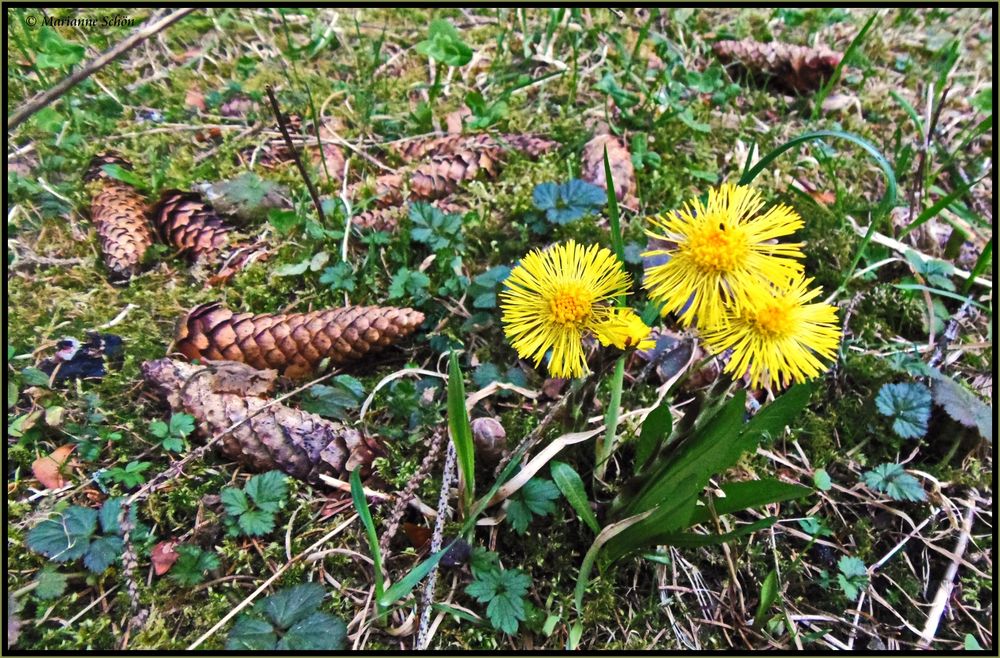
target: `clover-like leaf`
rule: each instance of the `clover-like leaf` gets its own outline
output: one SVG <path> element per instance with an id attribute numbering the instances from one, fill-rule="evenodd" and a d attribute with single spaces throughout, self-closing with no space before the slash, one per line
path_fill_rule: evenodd
<path id="1" fill-rule="evenodd" d="M 275 650 L 278 639 L 273 627 L 265 621 L 244 613 L 239 616 L 230 632 L 225 645 L 227 650 L 236 651 L 242 650 L 261 651 Z"/>
<path id="2" fill-rule="evenodd" d="M 344 650 L 346 643 L 346 626 L 343 621 L 324 612 L 315 612 L 291 626 L 283 637 L 278 641 L 276 649 L 293 651 L 316 650 Z"/>
<path id="3" fill-rule="evenodd" d="M 259 609 L 274 625 L 283 629 L 287 629 L 317 610 L 323 599 L 325 594 L 324 588 L 318 583 L 310 582 L 300 584 L 280 591 L 265 598 L 259 605 Z"/>
<path id="4" fill-rule="evenodd" d="M 33 528 L 27 535 L 27 546 L 32 550 L 43 555 L 56 562 L 65 562 L 82 557 L 86 554 L 90 544 L 90 540 L 97 526 L 98 512 L 92 509 L 73 506 L 56 517 L 42 522 Z"/>
<path id="5" fill-rule="evenodd" d="M 121 556 L 124 550 L 124 543 L 121 537 L 115 536 L 103 536 L 91 542 L 87 552 L 84 556 L 84 563 L 87 568 L 94 573 L 102 573 Z"/>
<path id="6" fill-rule="evenodd" d="M 863 474 L 863 479 L 866 485 L 871 489 L 885 493 L 894 500 L 901 501 L 921 501 L 926 500 L 926 493 L 918 480 L 913 476 L 906 472 L 902 465 L 895 463 L 886 463 L 878 466 L 874 469 Z"/>
<path id="7" fill-rule="evenodd" d="M 893 429 L 900 438 L 920 438 L 926 434 L 931 408 L 931 392 L 925 385 L 917 383 L 884 384 L 877 394 L 875 402 L 880 413 L 893 418 Z"/>
<path id="8" fill-rule="evenodd" d="M 285 499 L 287 492 L 287 477 L 280 471 L 273 470 L 251 477 L 244 489 L 246 493 L 261 510 L 268 512 L 273 512 L 277 511 Z"/>

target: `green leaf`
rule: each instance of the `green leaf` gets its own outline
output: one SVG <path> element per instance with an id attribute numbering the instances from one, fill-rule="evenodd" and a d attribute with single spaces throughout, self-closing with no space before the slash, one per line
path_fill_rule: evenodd
<path id="1" fill-rule="evenodd" d="M 121 537 L 115 536 L 105 536 L 92 541 L 84 558 L 84 565 L 91 571 L 98 574 L 104 571 L 121 555 L 124 550 L 124 543 Z"/>
<path id="2" fill-rule="evenodd" d="M 281 235 L 291 232 L 294 228 L 303 223 L 303 219 L 294 210 L 271 209 L 267 214 L 268 221 L 276 230 Z"/>
<path id="3" fill-rule="evenodd" d="M 100 525 L 104 533 L 113 534 L 121 534 L 120 518 L 121 514 L 121 509 L 124 501 L 124 497 L 111 497 L 105 501 L 100 509 L 99 516 Z"/>
<path id="4" fill-rule="evenodd" d="M 803 531 L 814 537 L 832 536 L 833 532 L 826 525 L 824 520 L 820 517 L 807 517 L 797 521 Z"/>
<path id="5" fill-rule="evenodd" d="M 344 650 L 346 646 L 346 639 L 347 629 L 343 621 L 324 612 L 315 612 L 291 626 L 277 644 L 276 649 L 280 651 L 332 650 Z"/>
<path id="6" fill-rule="evenodd" d="M 149 427 L 149 432 L 156 437 L 162 439 L 166 438 L 169 434 L 169 426 L 161 420 L 156 420 L 151 423 Z"/>
<path id="7" fill-rule="evenodd" d="M 669 402 L 665 400 L 645 418 L 641 426 L 639 439 L 636 447 L 635 466 L 636 471 L 640 470 L 653 454 L 660 443 L 668 437 L 671 431 L 673 421 L 669 406 Z"/>
<path id="8" fill-rule="evenodd" d="M 180 585 L 189 587 L 201 583 L 204 579 L 206 573 L 222 566 L 219 557 L 213 552 L 205 551 L 194 545 L 182 545 L 177 547 L 176 551 L 179 555 L 169 573 L 169 577 Z"/>
<path id="9" fill-rule="evenodd" d="M 922 437 L 926 434 L 931 408 L 931 391 L 921 383 L 899 383 L 897 384 L 886 384 L 881 387 L 875 399 L 876 407 L 881 414 L 893 418 L 893 429 L 898 436 L 905 439 Z"/>
<path id="10" fill-rule="evenodd" d="M 327 286 L 334 291 L 340 291 L 353 292 L 356 287 L 354 279 L 355 274 L 349 263 L 344 262 L 340 262 L 332 266 L 325 268 L 319 279 L 319 283 Z"/>
<path id="11" fill-rule="evenodd" d="M 826 470 L 822 468 L 814 470 L 813 479 L 816 488 L 822 491 L 829 491 L 832 487 L 832 480 Z"/>
<path id="12" fill-rule="evenodd" d="M 85 46 L 64 40 L 57 31 L 47 26 L 42 26 L 37 34 L 36 46 L 37 50 L 35 65 L 40 69 L 61 68 L 75 65 L 83 59 L 85 52 Z"/>
<path id="13" fill-rule="evenodd" d="M 45 107 L 37 112 L 32 118 L 35 126 L 42 131 L 55 133 L 59 131 L 66 120 L 65 117 L 51 107 Z"/>
<path id="14" fill-rule="evenodd" d="M 813 493 L 810 488 L 773 479 L 761 479 L 748 481 L 727 483 L 720 486 L 724 496 L 713 499 L 714 508 L 719 516 L 765 505 L 804 497 Z M 703 505 L 696 508 L 689 520 L 689 526 L 708 522 L 711 518 L 708 506 Z"/>
<path id="15" fill-rule="evenodd" d="M 448 420 L 451 437 L 455 447 L 459 471 L 464 485 L 462 497 L 465 507 L 469 506 L 474 498 L 475 490 L 475 446 L 465 404 L 465 392 L 463 378 L 456 352 L 452 351 L 449 357 L 449 369 L 447 398 Z"/>
<path id="16" fill-rule="evenodd" d="M 365 530 L 374 565 L 376 596 L 376 607 L 381 607 L 379 600 L 383 595 L 384 578 L 379 540 L 360 478 L 360 468 L 355 468 L 350 474 L 350 484 L 352 501 Z"/>
<path id="17" fill-rule="evenodd" d="M 259 611 L 267 617 L 275 627 L 282 629 L 288 629 L 298 622 L 305 619 L 318 609 L 325 595 L 323 586 L 314 582 L 309 582 L 283 589 L 263 599 L 259 604 Z"/>
<path id="18" fill-rule="evenodd" d="M 271 513 L 276 512 L 284 502 L 287 494 L 287 477 L 280 471 L 273 470 L 251 477 L 244 488 L 245 492 L 261 510 Z"/>
<path id="19" fill-rule="evenodd" d="M 463 42 L 457 30 L 446 20 L 436 19 L 431 22 L 429 33 L 429 38 L 416 44 L 415 50 L 420 53 L 450 66 L 463 66 L 471 60 L 473 52 L 471 48 Z"/>
<path id="20" fill-rule="evenodd" d="M 249 501 L 243 490 L 235 487 L 224 487 L 220 493 L 220 500 L 226 512 L 231 516 L 236 517 L 250 510 L 251 506 Z"/>
<path id="21" fill-rule="evenodd" d="M 684 492 L 688 494 L 667 497 L 662 503 L 652 508 L 652 513 L 647 517 L 629 526 L 606 541 L 604 562 L 610 563 L 633 551 L 644 549 L 655 542 L 656 537 L 665 532 L 671 532 L 687 526 L 695 507 L 697 494 L 703 487 L 698 486 L 694 475 L 689 475 L 677 483 L 672 491 Z"/>
<path id="22" fill-rule="evenodd" d="M 520 489 L 508 499 L 507 514 L 507 519 L 518 534 L 523 534 L 534 516 L 546 516 L 557 510 L 554 501 L 560 497 L 559 489 L 549 480 L 535 477 L 531 479 Z"/>
<path id="23" fill-rule="evenodd" d="M 844 556 L 839 559 L 838 564 L 839 573 L 837 581 L 845 595 L 851 601 L 856 601 L 861 591 L 868 584 L 868 576 L 867 569 L 863 561 L 853 556 Z"/>
<path id="24" fill-rule="evenodd" d="M 35 596 L 42 600 L 52 600 L 61 596 L 65 590 L 67 581 L 67 577 L 63 574 L 49 567 L 41 569 L 35 579 L 36 585 L 34 592 Z"/>
<path id="25" fill-rule="evenodd" d="M 83 557 L 89 548 L 90 539 L 96 529 L 98 516 L 97 511 L 77 506 L 72 506 L 55 518 L 41 522 L 28 533 L 26 540 L 27 546 L 33 551 L 41 554 L 56 562 L 64 562 Z"/>
<path id="26" fill-rule="evenodd" d="M 981 651 L 984 650 L 974 635 L 967 633 L 964 639 L 964 649 L 967 651 Z"/>
<path id="27" fill-rule="evenodd" d="M 24 368 L 21 372 L 21 378 L 23 383 L 27 386 L 33 386 L 47 388 L 49 387 L 49 376 L 39 369 L 32 366 Z"/>
<path id="28" fill-rule="evenodd" d="M 906 472 L 902 465 L 895 463 L 884 463 L 863 474 L 863 480 L 869 488 L 886 494 L 895 501 L 910 501 L 914 502 L 926 500 L 926 494 L 918 479 Z"/>
<path id="29" fill-rule="evenodd" d="M 422 272 L 403 267 L 398 270 L 391 280 L 389 288 L 389 300 L 395 300 L 410 297 L 418 304 L 428 299 L 427 289 L 430 283 L 429 277 Z"/>
<path id="30" fill-rule="evenodd" d="M 525 620 L 524 598 L 530 585 L 530 578 L 518 569 L 487 571 L 478 575 L 474 581 L 466 588 L 465 592 L 481 603 L 488 603 L 487 614 L 493 627 L 508 634 L 514 634 L 517 630 L 520 621 Z"/>
<path id="31" fill-rule="evenodd" d="M 568 464 L 558 461 L 551 461 L 550 466 L 550 471 L 556 485 L 580 517 L 591 529 L 596 534 L 600 532 L 600 526 L 589 503 L 582 479 L 576 471 Z"/>
<path id="32" fill-rule="evenodd" d="M 238 519 L 238 525 L 245 535 L 250 536 L 262 536 L 272 532 L 275 526 L 274 514 L 265 510 L 253 509 L 240 515 Z"/>
<path id="33" fill-rule="evenodd" d="M 992 408 L 983 402 L 979 397 L 951 378 L 939 373 L 934 378 L 933 385 L 933 398 L 938 405 L 942 406 L 949 416 L 964 426 L 977 428 L 981 436 L 992 443 L 993 421 Z"/>
<path id="34" fill-rule="evenodd" d="M 548 221 L 555 224 L 564 225 L 576 220 L 598 209 L 606 202 L 606 192 L 602 188 L 576 178 L 564 184 L 548 183 L 539 184 L 534 188 L 532 196 L 533 203 L 538 210 L 544 211 Z"/>
<path id="35" fill-rule="evenodd" d="M 779 593 L 777 575 L 776 571 L 773 568 L 768 574 L 762 584 L 761 589 L 760 600 L 754 617 L 753 628 L 760 629 L 763 625 L 767 612 L 777 599 Z"/>
<path id="36" fill-rule="evenodd" d="M 145 186 L 143 181 L 132 171 L 117 164 L 106 164 L 101 167 L 102 171 L 112 178 L 126 183 L 139 189 L 143 189 Z"/>
<path id="37" fill-rule="evenodd" d="M 276 649 L 277 637 L 272 626 L 268 623 L 244 613 L 239 616 L 230 632 L 226 642 L 226 649 L 232 651 L 244 650 L 259 651 L 268 651 Z"/>
<path id="38" fill-rule="evenodd" d="M 364 398 L 364 385 L 357 379 L 349 375 L 338 375 L 331 380 L 329 385 L 315 385 L 303 393 L 298 405 L 300 409 L 326 417 L 341 420 L 347 420 L 350 411 L 357 409 Z"/>

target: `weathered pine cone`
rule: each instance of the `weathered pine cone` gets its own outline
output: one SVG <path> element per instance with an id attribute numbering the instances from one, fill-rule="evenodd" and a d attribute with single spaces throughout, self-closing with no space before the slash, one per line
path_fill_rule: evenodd
<path id="1" fill-rule="evenodd" d="M 198 193 L 175 190 L 167 190 L 161 196 L 152 213 L 153 222 L 163 242 L 172 246 L 193 260 L 210 261 L 216 259 L 228 244 L 233 230 Z"/>
<path id="2" fill-rule="evenodd" d="M 413 332 L 424 319 L 423 313 L 407 308 L 358 306 L 291 314 L 236 314 L 217 303 L 209 303 L 193 308 L 177 325 L 175 349 L 190 359 L 229 360 L 243 362 L 257 368 L 274 368 L 287 377 L 300 379 L 316 372 L 322 361 L 327 358 L 332 366 L 344 365 L 399 341 Z"/>
<path id="3" fill-rule="evenodd" d="M 429 156 L 451 155 L 463 151 L 483 149 L 506 150 L 517 150 L 535 159 L 559 146 L 554 141 L 531 134 L 504 134 L 496 136 L 484 133 L 469 135 L 450 135 L 410 140 L 391 145 L 390 149 L 396 153 L 405 161 L 419 160 Z"/>
<path id="4" fill-rule="evenodd" d="M 823 47 L 810 48 L 779 42 L 764 43 L 750 39 L 738 40 L 722 40 L 713 44 L 713 51 L 723 64 L 732 64 L 742 69 L 759 84 L 770 85 L 783 92 L 805 94 L 817 90 L 830 78 L 844 55 Z"/>
<path id="5" fill-rule="evenodd" d="M 392 232 L 396 230 L 401 219 L 408 214 L 409 205 L 401 205 L 382 208 L 375 208 L 353 216 L 351 221 L 356 227 L 367 230 L 374 230 Z M 468 209 L 461 205 L 444 198 L 432 202 L 431 204 L 446 214 L 464 214 Z"/>
<path id="6" fill-rule="evenodd" d="M 132 170 L 131 164 L 113 151 L 93 157 L 83 178 L 94 185 L 91 207 L 91 218 L 96 228 L 103 259 L 110 272 L 112 281 L 119 282 L 127 281 L 139 271 L 143 257 L 154 239 L 146 217 L 146 204 L 144 198 L 130 185 L 112 178 L 101 169 L 104 165 L 115 164 L 127 170 Z"/>
<path id="7" fill-rule="evenodd" d="M 359 431 L 268 399 L 277 377 L 275 370 L 257 370 L 244 364 L 224 360 L 196 365 L 166 358 L 142 363 L 143 377 L 175 412 L 188 413 L 195 418 L 200 436 L 209 439 L 224 433 L 220 441 L 220 453 L 257 471 L 277 469 L 304 481 L 319 484 L 322 473 L 345 480 L 355 468 L 361 467 L 363 476 L 367 475 L 373 458 L 382 452 L 377 441 L 365 437 Z M 231 430 L 232 425 L 245 421 Z"/>

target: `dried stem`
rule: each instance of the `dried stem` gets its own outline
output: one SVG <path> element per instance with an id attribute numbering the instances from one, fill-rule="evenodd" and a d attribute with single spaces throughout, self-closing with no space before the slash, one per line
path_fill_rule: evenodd
<path id="1" fill-rule="evenodd" d="M 318 193 L 301 159 L 299 152 L 289 134 L 276 97 L 271 86 L 267 85 L 265 88 L 277 123 L 289 151 L 304 180 L 318 214 L 320 222 L 325 226 L 326 220 Z"/>

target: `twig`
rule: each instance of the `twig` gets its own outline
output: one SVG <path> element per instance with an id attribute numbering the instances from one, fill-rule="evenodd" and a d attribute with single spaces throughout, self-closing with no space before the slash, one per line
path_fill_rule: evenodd
<path id="1" fill-rule="evenodd" d="M 10 116 L 7 123 L 8 131 L 14 129 L 28 118 L 60 97 L 70 89 L 120 56 L 152 36 L 163 30 L 195 10 L 195 8 L 182 8 L 156 21 L 144 25 L 127 38 L 89 62 L 48 90 L 38 94 L 23 105 Z"/>
<path id="2" fill-rule="evenodd" d="M 438 514 L 431 540 L 430 554 L 433 555 L 440 551 L 443 540 L 444 527 L 449 511 L 448 504 L 449 492 L 456 469 L 456 451 L 453 442 L 449 441 L 447 451 L 438 506 Z M 420 622 L 415 648 L 419 650 L 425 649 L 428 638 L 429 625 L 438 569 L 436 564 L 428 575 L 421 602 L 422 606 Z"/>
<path id="3" fill-rule="evenodd" d="M 976 507 L 972 500 L 968 500 L 968 507 L 954 552 L 954 556 L 943 577 L 934 599 L 919 641 L 918 648 L 927 649 L 934 640 L 939 623 L 952 592 L 956 575 L 969 541 L 975 515 Z"/>
<path id="4" fill-rule="evenodd" d="M 277 123 L 291 155 L 304 180 L 313 202 L 316 208 L 321 224 L 326 225 L 326 220 L 318 193 L 311 180 L 285 124 L 278 102 L 270 85 L 265 87 Z"/>

